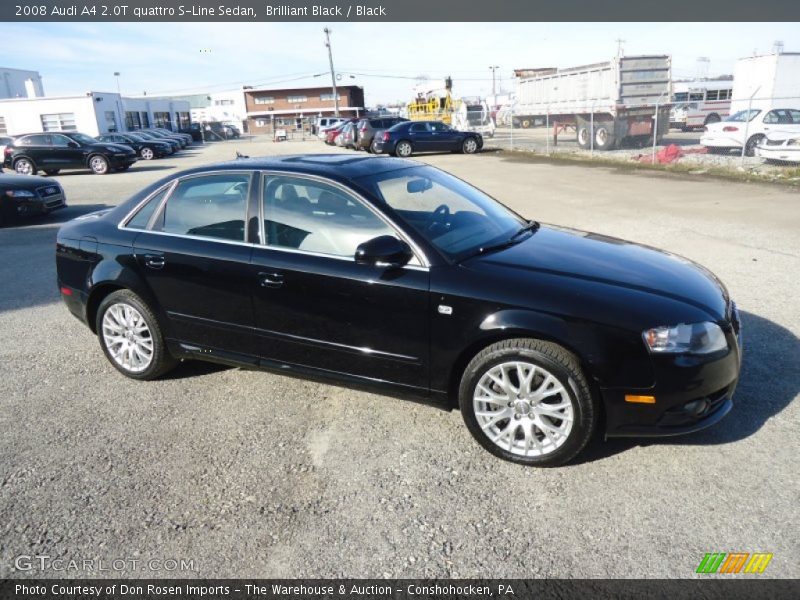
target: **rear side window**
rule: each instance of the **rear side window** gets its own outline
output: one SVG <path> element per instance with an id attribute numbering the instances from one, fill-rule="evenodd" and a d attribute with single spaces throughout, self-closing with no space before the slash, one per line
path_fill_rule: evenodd
<path id="1" fill-rule="evenodd" d="M 415 123 L 410 126 L 410 131 L 415 132 L 423 132 L 427 131 L 427 124 L 425 123 Z"/>
<path id="2" fill-rule="evenodd" d="M 49 145 L 49 135 L 29 135 L 17 140 L 16 145 L 21 146 L 44 146 Z"/>
<path id="3" fill-rule="evenodd" d="M 246 174 L 236 174 L 232 173 L 191 177 L 180 182 L 166 203 L 161 228 L 163 232 L 238 241 L 245 241 L 245 222 L 250 176 Z"/>
<path id="4" fill-rule="evenodd" d="M 153 196 L 142 206 L 139 209 L 134 216 L 130 219 L 126 225 L 127 228 L 136 229 L 146 229 L 151 217 L 160 205 L 167 192 L 171 186 L 167 186 Z"/>

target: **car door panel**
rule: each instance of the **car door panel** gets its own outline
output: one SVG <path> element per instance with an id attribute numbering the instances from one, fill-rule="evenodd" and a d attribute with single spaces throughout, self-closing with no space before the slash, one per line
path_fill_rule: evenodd
<path id="1" fill-rule="evenodd" d="M 259 337 L 259 357 L 419 388 L 428 387 L 428 271 L 412 269 L 393 270 L 334 258 L 292 253 L 258 246 L 254 250 L 251 277 L 253 282 L 255 319 Z"/>

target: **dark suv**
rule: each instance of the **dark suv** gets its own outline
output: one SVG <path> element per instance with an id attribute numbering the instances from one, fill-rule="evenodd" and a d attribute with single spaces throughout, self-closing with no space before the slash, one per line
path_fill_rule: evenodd
<path id="1" fill-rule="evenodd" d="M 359 121 L 356 126 L 357 134 L 356 149 L 374 153 L 375 151 L 372 147 L 372 143 L 376 132 L 388 129 L 397 124 L 409 120 L 401 117 L 390 117 L 377 117 L 365 118 Z"/>
<path id="2" fill-rule="evenodd" d="M 125 145 L 101 142 L 85 134 L 74 132 L 31 133 L 16 137 L 13 143 L 5 146 L 3 166 L 25 175 L 34 175 L 41 170 L 50 175 L 54 175 L 63 169 L 89 169 L 96 174 L 106 174 L 112 169 L 119 171 L 127 170 L 137 159 L 137 153 L 130 147 Z"/>

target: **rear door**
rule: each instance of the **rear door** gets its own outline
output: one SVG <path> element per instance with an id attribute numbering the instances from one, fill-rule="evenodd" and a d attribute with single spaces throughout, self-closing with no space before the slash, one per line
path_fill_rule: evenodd
<path id="1" fill-rule="evenodd" d="M 153 218 L 148 228 L 137 237 L 134 244 L 137 268 L 151 289 L 168 319 L 169 337 L 173 340 L 201 348 L 203 352 L 225 352 L 244 355 L 253 353 L 252 337 L 253 317 L 251 296 L 250 263 L 252 248 L 245 231 L 252 173 L 244 171 L 222 171 L 188 176 L 178 181 Z"/>
<path id="2" fill-rule="evenodd" d="M 430 151 L 435 149 L 434 137 L 428 122 L 413 122 L 409 128 L 409 133 L 412 143 L 414 151 Z"/>
<path id="3" fill-rule="evenodd" d="M 31 158 L 39 168 L 44 169 L 54 168 L 51 163 L 52 157 L 52 147 L 50 141 L 50 134 L 33 134 L 24 137 L 15 142 L 15 146 L 19 146 L 23 150 L 23 154 Z"/>

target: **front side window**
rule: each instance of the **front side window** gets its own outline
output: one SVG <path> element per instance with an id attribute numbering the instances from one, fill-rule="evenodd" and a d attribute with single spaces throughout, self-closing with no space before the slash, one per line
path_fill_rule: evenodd
<path id="1" fill-rule="evenodd" d="M 392 208 L 401 219 L 450 259 L 459 260 L 474 254 L 482 247 L 511 241 L 527 224 L 521 218 L 479 190 L 449 174 L 431 167 L 424 166 L 398 170 L 360 178 L 359 182 L 366 186 L 377 198 Z"/>
<path id="2" fill-rule="evenodd" d="M 396 235 L 391 227 L 356 198 L 336 186 L 318 180 L 292 176 L 266 176 L 263 188 L 263 213 L 265 238 L 268 246 L 291 249 L 342 257 L 354 257 L 357 246 L 366 241 L 382 235 Z"/>
<path id="3" fill-rule="evenodd" d="M 61 135 L 52 135 L 51 138 L 52 145 L 55 147 L 68 147 L 71 141 L 68 137 Z"/>
<path id="4" fill-rule="evenodd" d="M 159 225 L 162 232 L 238 241 L 245 241 L 245 223 L 250 176 L 246 174 L 227 173 L 191 177 L 181 181 L 167 201 Z"/>

